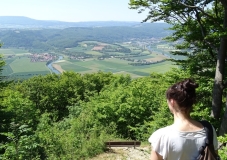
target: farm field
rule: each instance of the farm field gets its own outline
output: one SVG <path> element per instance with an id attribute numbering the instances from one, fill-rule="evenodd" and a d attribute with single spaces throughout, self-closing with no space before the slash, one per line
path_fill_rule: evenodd
<path id="1" fill-rule="evenodd" d="M 128 65 L 128 62 L 123 60 L 112 58 L 113 59 L 100 60 L 96 60 L 96 59 L 85 61 L 77 62 L 63 61 L 56 64 L 59 64 L 63 70 L 68 71 L 73 71 L 81 73 L 90 73 L 99 71 L 110 72 L 118 74 L 129 74 L 133 77 L 149 76 L 149 74 L 153 72 L 162 73 L 166 72 L 172 67 L 174 67 L 171 62 L 167 61 L 160 63 L 150 65 L 136 66 Z"/>
<path id="2" fill-rule="evenodd" d="M 35 75 L 44 75 L 52 72 L 46 67 L 46 62 L 31 63 L 29 58 L 23 57 L 19 59 L 14 58 L 14 60 L 9 63 L 11 61 L 6 61 L 6 66 L 4 67 L 3 74 L 4 75 L 16 77 L 24 78 L 25 77 L 29 77 Z"/>
<path id="3" fill-rule="evenodd" d="M 133 78 L 148 76 L 153 72 L 162 73 L 167 72 L 170 68 L 175 67 L 170 61 L 166 61 L 167 57 L 161 53 L 157 50 L 152 52 L 142 47 L 126 43 L 111 44 L 103 43 L 95 41 L 84 41 L 80 42 L 78 46 L 73 48 L 67 48 L 56 54 L 59 56 L 63 56 L 62 60 L 54 62 L 52 66 L 56 69 L 61 73 L 64 71 L 72 71 L 77 72 L 83 74 L 87 73 L 91 73 L 99 71 L 107 72 L 111 72 L 115 74 L 129 74 Z M 0 49 L 0 54 L 2 54 L 6 63 L 6 66 L 4 66 L 3 75 L 6 76 L 10 76 L 20 78 L 26 78 L 37 75 L 43 75 L 53 73 L 51 69 L 46 66 L 47 61 L 38 61 L 32 62 L 29 56 L 34 55 L 27 50 L 19 49 L 13 49 Z M 42 53 L 45 55 L 46 53 Z"/>
<path id="4" fill-rule="evenodd" d="M 25 54 L 31 54 L 27 51 L 22 49 L 0 49 L 0 54 L 3 54 L 4 56 L 15 55 L 17 56 Z"/>
<path id="5" fill-rule="evenodd" d="M 15 59 L 11 64 L 10 62 L 10 67 L 11 67 L 14 73 L 23 72 L 32 72 L 39 71 L 37 72 L 44 71 L 49 71 L 47 67 L 45 66 L 46 62 L 31 63 L 29 58 L 22 58 L 18 59 Z"/>
<path id="6" fill-rule="evenodd" d="M 46 67 L 46 62 L 40 62 L 34 63 L 30 62 L 30 58 L 27 57 L 32 54 L 28 52 L 28 51 L 20 49 L 0 49 L 0 54 L 3 55 L 3 58 L 6 64 L 3 69 L 2 75 L 3 74 L 4 76 L 8 76 L 20 78 L 28 78 L 35 75 L 44 75 L 52 72 Z"/>

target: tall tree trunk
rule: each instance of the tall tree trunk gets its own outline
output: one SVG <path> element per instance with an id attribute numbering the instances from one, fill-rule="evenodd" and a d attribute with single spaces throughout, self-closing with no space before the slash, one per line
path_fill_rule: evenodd
<path id="1" fill-rule="evenodd" d="M 219 135 L 223 135 L 227 133 L 227 124 L 226 126 L 227 122 L 227 102 L 226 100 L 226 105 L 224 114 L 222 120 L 219 132 Z M 227 95 L 226 98 L 227 100 Z"/>
<path id="2" fill-rule="evenodd" d="M 217 119 L 219 120 L 222 107 L 222 102 L 223 88 L 224 72 L 225 64 L 225 60 L 227 48 L 227 39 L 223 38 L 221 38 L 221 42 L 219 51 L 218 52 L 217 62 L 216 69 L 215 77 L 214 82 L 213 92 L 212 107 L 212 116 Z"/>
<path id="3" fill-rule="evenodd" d="M 225 62 L 227 50 L 227 38 L 226 36 L 221 38 L 220 48 L 219 49 L 217 59 L 216 71 L 215 75 L 213 92 L 212 109 L 212 114 L 216 119 L 220 119 L 220 115 L 222 107 L 222 100 L 224 85 L 223 87 L 224 74 Z M 225 111 L 224 117 L 223 115 L 221 122 L 222 121 L 219 131 L 219 135 L 224 135 L 222 134 L 227 133 L 227 127 L 225 126 L 227 123 L 227 108 Z M 224 20 L 223 27 L 225 31 L 227 28 L 227 2 L 222 0 L 221 1 L 222 5 L 223 3 L 224 9 Z"/>
<path id="4" fill-rule="evenodd" d="M 219 131 L 219 135 L 223 135 L 227 133 L 227 96 L 226 98 L 226 105 L 224 114 L 222 118 L 220 127 Z M 223 40 L 223 45 L 224 45 L 222 49 L 223 49 L 223 54 L 226 58 L 227 50 L 227 40 L 226 38 L 224 39 L 223 37 L 222 42 Z M 219 107 L 220 109 L 218 114 L 220 117 L 221 107 L 221 103 Z M 220 95 L 221 100 L 222 99 L 222 95 Z M 226 15 L 226 20 L 227 18 L 227 13 Z M 225 65 L 225 61 L 223 62 Z M 223 59 L 225 60 L 225 58 Z M 223 74 L 224 76 L 224 73 Z"/>

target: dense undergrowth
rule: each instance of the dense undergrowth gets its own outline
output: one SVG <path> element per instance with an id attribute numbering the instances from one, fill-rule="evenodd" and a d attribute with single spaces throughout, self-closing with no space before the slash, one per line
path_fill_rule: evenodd
<path id="1" fill-rule="evenodd" d="M 0 130 L 1 150 L 0 158 L 4 160 L 23 160 L 27 159 L 31 160 L 60 159 L 64 160 L 87 159 L 105 151 L 104 142 L 108 140 L 124 139 L 125 140 L 138 140 L 146 142 L 151 133 L 157 129 L 172 123 L 173 119 L 166 104 L 165 91 L 169 86 L 177 81 L 190 77 L 188 73 L 179 69 L 175 69 L 164 74 L 159 74 L 153 73 L 148 77 L 133 79 L 129 76 L 117 75 L 101 72 L 90 74 L 81 75 L 73 72 L 65 72 L 61 75 L 50 75 L 34 77 L 22 82 L 14 82 L 3 88 L 1 94 L 1 111 L 0 109 L 1 126 Z M 205 79 L 195 76 L 194 78 L 200 86 L 198 89 L 198 102 L 194 107 L 193 117 L 199 120 L 204 119 L 209 120 L 218 131 L 219 122 L 209 117 L 210 111 L 212 83 L 212 79 Z M 222 158 L 226 159 L 227 148 L 223 147 L 219 152 Z M 227 136 L 218 138 L 221 143 L 227 143 Z"/>

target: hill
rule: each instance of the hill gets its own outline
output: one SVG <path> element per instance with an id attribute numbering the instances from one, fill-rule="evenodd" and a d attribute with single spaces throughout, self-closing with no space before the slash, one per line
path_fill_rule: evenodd
<path id="1" fill-rule="evenodd" d="M 133 22 L 115 21 L 100 21 L 82 22 L 65 22 L 61 21 L 43 20 L 38 20 L 26 17 L 20 16 L 0 16 L 0 28 L 59 28 L 78 27 L 98 27 L 117 26 L 132 26 L 140 24 L 140 22 Z"/>
<path id="2" fill-rule="evenodd" d="M 154 43 L 154 49 L 164 36 L 165 37 L 171 33 L 170 31 L 165 29 L 171 27 L 167 24 L 163 23 L 147 23 L 119 22 L 86 22 L 89 26 L 102 25 L 102 27 L 79 27 L 57 28 L 56 26 L 70 24 L 70 22 L 46 21 L 36 20 L 25 17 L 0 17 L 0 21 L 1 25 L 11 26 L 13 28 L 0 28 L 0 41 L 3 45 L 0 51 L 4 56 L 7 65 L 4 68 L 3 75 L 8 76 L 21 77 L 26 78 L 34 75 L 38 75 L 50 73 L 49 69 L 46 66 L 56 60 L 58 56 L 62 55 L 64 62 L 54 64 L 55 70 L 56 67 L 62 71 L 73 71 L 81 73 L 95 72 L 101 70 L 106 72 L 131 74 L 133 77 L 146 76 L 158 67 L 159 72 L 165 72 L 167 68 L 169 69 L 171 64 L 163 61 L 167 58 L 155 53 L 151 53 L 144 48 Z M 152 69 L 149 65 L 160 61 L 160 64 L 154 64 Z M 42 28 L 42 26 L 48 26 L 48 25 L 54 28 Z M 21 66 L 21 63 L 28 67 Z M 137 67 L 140 65 L 144 65 L 139 68 Z M 21 28 L 16 28 L 16 26 L 20 26 Z M 95 67 L 90 65 L 92 64 L 97 66 Z M 131 26 L 123 26 L 127 24 Z"/>
<path id="3" fill-rule="evenodd" d="M 81 41 L 88 40 L 106 42 L 110 43 L 128 41 L 131 39 L 139 39 L 156 38 L 160 38 L 165 37 L 171 33 L 170 31 L 165 29 L 171 27 L 167 24 L 163 23 L 156 23 L 152 24 L 148 23 L 144 23 L 131 26 L 106 26 L 111 23 L 103 22 L 103 27 L 74 27 L 59 29 L 53 28 L 49 29 L 45 28 L 35 29 L 37 27 L 44 25 L 44 23 L 36 23 L 34 22 L 33 28 L 22 29 L 14 28 L 4 28 L 0 28 L 0 32 L 1 42 L 4 43 L 3 47 L 24 47 L 28 49 L 39 49 L 46 50 L 53 49 L 53 46 L 59 48 L 68 48 L 76 46 L 77 43 Z M 20 23 L 15 20 L 14 25 L 12 21 L 1 23 L 1 19 L 0 22 L 1 25 L 8 25 L 8 27 L 11 22 L 12 27 L 19 26 L 26 27 L 25 23 L 31 27 L 33 20 L 28 22 L 25 17 L 24 22 L 22 17 Z M 98 22 L 94 22 L 94 24 L 101 24 Z M 87 22 L 88 24 L 92 24 L 92 22 Z"/>

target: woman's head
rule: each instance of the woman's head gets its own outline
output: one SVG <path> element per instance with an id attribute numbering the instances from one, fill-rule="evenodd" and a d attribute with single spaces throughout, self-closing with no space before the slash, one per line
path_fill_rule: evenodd
<path id="1" fill-rule="evenodd" d="M 198 86 L 194 81 L 190 79 L 186 79 L 171 86 L 166 92 L 166 96 L 167 100 L 171 100 L 171 99 L 175 100 L 179 107 L 179 109 L 184 110 L 191 110 L 192 106 L 196 101 L 196 94 L 195 90 Z"/>

